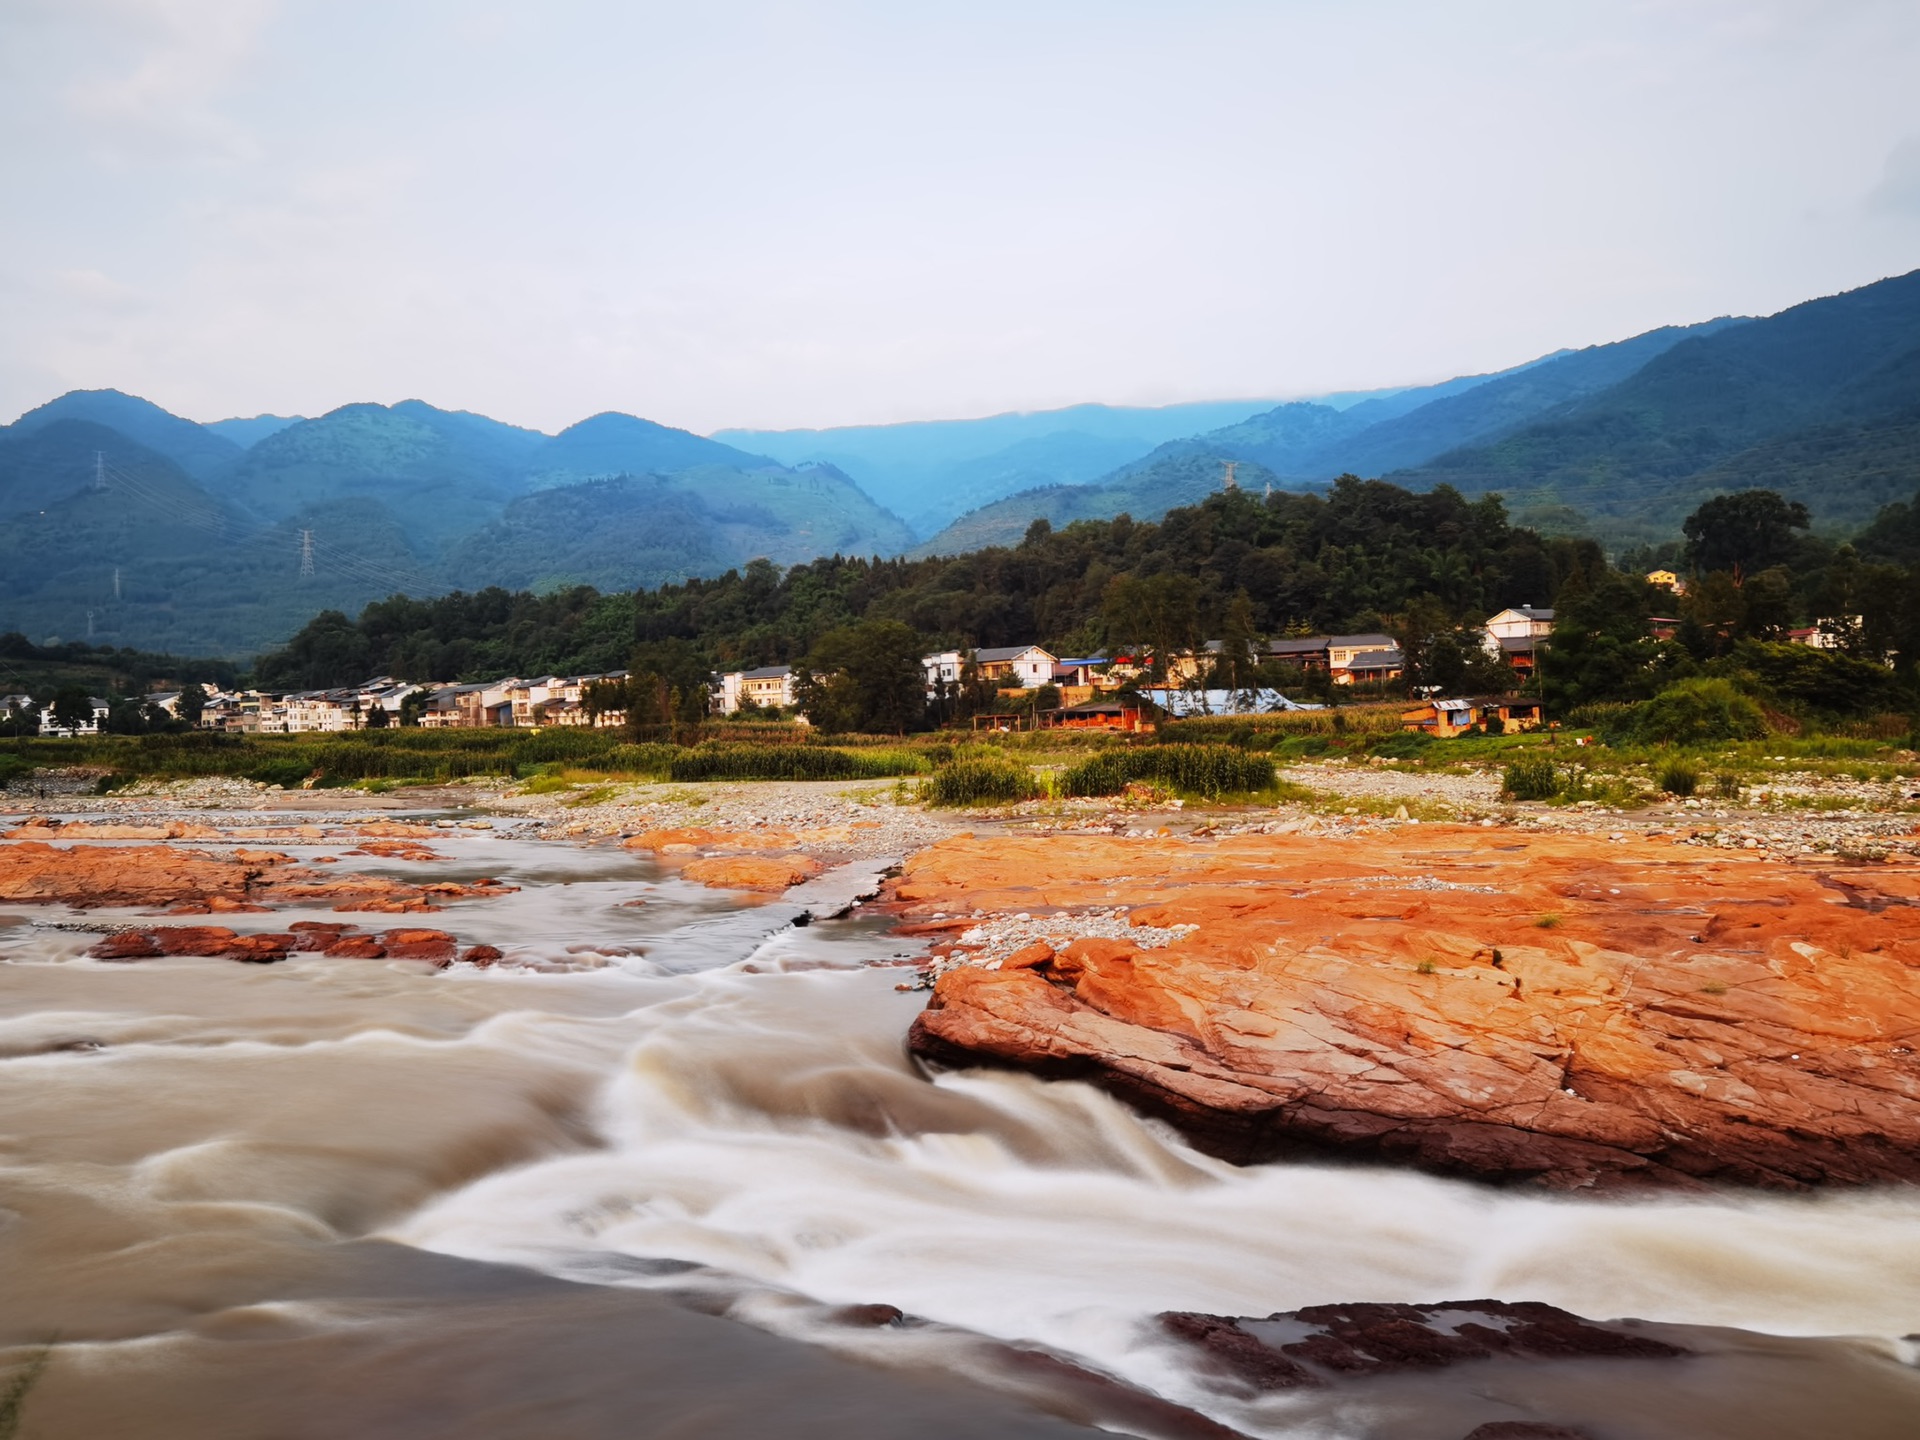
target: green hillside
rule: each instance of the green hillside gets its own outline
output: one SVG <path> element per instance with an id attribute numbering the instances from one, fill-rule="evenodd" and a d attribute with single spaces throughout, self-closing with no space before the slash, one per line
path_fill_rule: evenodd
<path id="1" fill-rule="evenodd" d="M 1565 416 L 1526 427 L 1494 444 L 1457 451 L 1395 477 L 1422 486 L 1450 484 L 1469 494 L 1501 491 L 1522 515 L 1533 507 L 1564 505 L 1660 534 L 1669 530 L 1707 494 L 1765 482 L 1804 498 L 1820 522 L 1857 523 L 1903 486 L 1878 480 L 1910 464 L 1900 414 L 1920 405 L 1920 271 L 1675 344 L 1626 379 L 1574 405 Z M 1825 474 L 1819 481 L 1797 470 L 1796 459 L 1819 458 Z M 1873 493 L 1854 494 L 1853 479 L 1865 474 Z"/>
<path id="2" fill-rule="evenodd" d="M 1524 426 L 1545 421 L 1585 397 L 1619 383 L 1682 340 L 1712 333 L 1743 321 L 1726 318 L 1688 327 L 1666 327 L 1623 341 L 1572 351 L 1494 378 L 1463 393 L 1440 397 L 1411 411 L 1345 434 L 1279 468 L 1283 474 L 1328 478 L 1341 473 L 1379 475 L 1419 465 L 1460 447 L 1489 441 Z M 1226 431 L 1208 438 L 1224 440 Z"/>
<path id="3" fill-rule="evenodd" d="M 1034 520 L 1043 519 L 1057 527 L 1085 519 L 1109 519 L 1125 513 L 1137 520 L 1155 520 L 1174 507 L 1194 504 L 1223 488 L 1228 457 L 1208 448 L 1175 445 L 1096 484 L 1039 489 L 1010 497 L 966 514 L 911 552 L 914 556 L 953 555 L 987 547 L 1017 544 Z M 1236 484 L 1253 493 L 1281 484 L 1278 477 L 1258 463 L 1236 460 Z"/>
<path id="4" fill-rule="evenodd" d="M 258 442 L 215 486 L 215 495 L 236 508 L 269 521 L 280 521 L 314 505 L 347 498 L 379 500 L 418 543 L 435 548 L 492 518 L 527 488 L 527 468 L 548 437 L 472 414 L 441 411 L 416 400 L 393 405 L 355 404 L 288 427 Z"/>
<path id="5" fill-rule="evenodd" d="M 894 554 L 911 541 L 906 528 L 831 467 L 743 469 L 707 464 L 668 475 L 622 476 L 536 492 L 510 504 L 502 516 L 456 546 L 443 571 L 461 589 L 484 583 L 540 589 L 582 584 L 614 589 L 665 583 L 720 572 L 763 556 L 785 565 L 832 553 Z"/>
<path id="6" fill-rule="evenodd" d="M 204 481 L 221 474 L 237 463 L 243 452 L 241 445 L 206 428 L 181 418 L 144 399 L 111 389 L 70 392 L 26 413 L 6 429 L 17 437 L 60 421 L 81 421 L 108 427 L 149 450 L 168 458 L 190 477 Z"/>
<path id="7" fill-rule="evenodd" d="M 539 446 L 528 462 L 527 471 L 534 485 L 543 488 L 620 475 L 668 473 L 705 465 L 764 467 L 775 462 L 712 440 L 626 414 L 606 412 L 574 424 Z"/>

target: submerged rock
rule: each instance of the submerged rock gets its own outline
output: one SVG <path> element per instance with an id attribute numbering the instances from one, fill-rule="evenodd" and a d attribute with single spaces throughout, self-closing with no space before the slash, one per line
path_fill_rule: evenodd
<path id="1" fill-rule="evenodd" d="M 1127 904 L 1137 925 L 1197 928 L 1161 949 L 1094 937 L 993 970 L 962 965 L 945 972 L 910 1036 L 916 1054 L 944 1065 L 998 1065 L 1093 1081 L 1180 1128 L 1199 1148 L 1240 1163 L 1297 1155 L 1356 1154 L 1462 1175 L 1555 1186 L 1688 1185 L 1721 1180 L 1776 1187 L 1920 1180 L 1920 923 L 1920 870 L 1909 864 L 1856 869 L 1581 835 L 1495 838 L 1465 828 L 1422 827 L 1419 832 L 1349 840 L 1262 835 L 1195 841 L 1074 836 L 951 840 L 913 857 L 890 898 L 909 921 L 950 913 L 1046 915 Z"/>

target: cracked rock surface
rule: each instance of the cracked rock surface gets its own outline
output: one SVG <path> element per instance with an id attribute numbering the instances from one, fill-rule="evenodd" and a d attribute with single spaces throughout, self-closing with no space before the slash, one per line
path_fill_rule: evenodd
<path id="1" fill-rule="evenodd" d="M 1235 1162 L 1343 1152 L 1488 1179 L 1560 1187 L 1688 1186 L 1722 1181 L 1778 1188 L 1920 1179 L 1920 864 L 1814 862 L 1635 838 L 1532 834 L 1432 825 L 1364 838 L 1249 835 L 1176 839 L 1062 835 L 947 840 L 912 857 L 889 895 L 904 920 L 1046 914 L 1125 906 L 1134 925 L 1193 930 L 1150 950 L 1122 938 L 1087 937 L 995 970 L 961 965 L 942 974 L 910 1037 L 915 1053 L 938 1064 L 1002 1066 L 1093 1081 L 1181 1129 L 1201 1148 Z"/>

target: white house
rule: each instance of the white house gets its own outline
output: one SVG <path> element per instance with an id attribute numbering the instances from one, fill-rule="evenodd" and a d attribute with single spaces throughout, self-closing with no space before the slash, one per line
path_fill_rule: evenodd
<path id="1" fill-rule="evenodd" d="M 981 648 L 971 653 L 980 678 L 1005 685 L 1016 684 L 1022 688 L 1037 688 L 1052 683 L 1058 658 L 1037 645 Z"/>
<path id="2" fill-rule="evenodd" d="M 1503 646 L 1501 641 L 1514 640 L 1534 641 L 1550 636 L 1556 614 L 1552 608 L 1529 606 L 1508 608 L 1491 617 L 1484 626 L 1484 647 L 1490 654 L 1498 654 L 1517 647 Z"/>
<path id="3" fill-rule="evenodd" d="M 720 714 L 734 714 L 745 705 L 789 709 L 798 703 L 792 669 L 788 666 L 770 666 L 737 672 L 728 672 L 717 677 L 718 683 L 711 688 L 712 701 Z"/>
<path id="4" fill-rule="evenodd" d="M 44 736 L 60 736 L 69 738 L 83 734 L 96 734 L 101 733 L 110 710 L 110 700 L 100 697 L 89 697 L 91 720 L 76 727 L 65 727 L 54 724 L 52 703 L 45 707 L 40 714 L 39 733 Z"/>
<path id="5" fill-rule="evenodd" d="M 958 684 L 966 662 L 965 652 L 958 650 L 946 650 L 922 657 L 922 666 L 925 674 L 928 699 L 936 698 L 942 685 Z"/>

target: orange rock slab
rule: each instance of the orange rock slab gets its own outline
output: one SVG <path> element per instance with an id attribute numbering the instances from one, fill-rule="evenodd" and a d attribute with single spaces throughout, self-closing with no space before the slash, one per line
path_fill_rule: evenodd
<path id="1" fill-rule="evenodd" d="M 1920 1179 L 1920 866 L 1804 864 L 1662 843 L 1431 826 L 1346 839 L 1246 835 L 1215 840 L 1058 836 L 947 840 L 910 859 L 888 897 L 904 918 L 1131 906 L 1135 924 L 1199 927 L 1173 946 L 1143 950 L 1121 940 L 1077 940 L 1046 961 L 945 973 L 910 1036 L 916 1054 L 944 1065 L 998 1065 L 1093 1081 L 1181 1129 L 1201 1148 L 1237 1162 L 1344 1154 L 1401 1162 L 1440 1172 L 1561 1187 L 1741 1183 L 1781 1188 Z"/>
<path id="2" fill-rule="evenodd" d="M 771 892 L 783 891 L 820 873 L 823 867 L 818 861 L 803 855 L 775 856 L 718 856 L 693 861 L 687 864 L 682 873 L 689 879 L 709 887 Z"/>
<path id="3" fill-rule="evenodd" d="M 508 893 L 514 888 L 497 882 L 408 884 L 388 877 L 348 873 L 333 875 L 296 866 L 290 856 L 278 851 L 239 849 L 225 853 L 161 845 L 57 846 L 36 840 L 0 845 L 0 900 L 18 903 L 62 903 L 78 907 L 164 906 L 178 914 L 248 911 L 285 904 L 330 905 L 337 909 L 425 910 L 452 899 Z"/>

